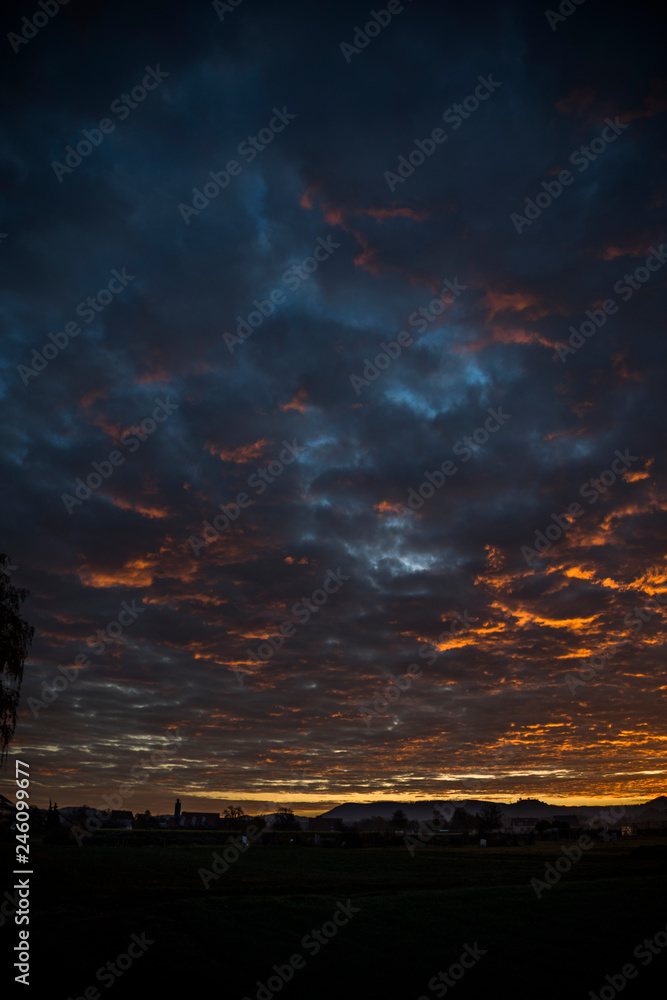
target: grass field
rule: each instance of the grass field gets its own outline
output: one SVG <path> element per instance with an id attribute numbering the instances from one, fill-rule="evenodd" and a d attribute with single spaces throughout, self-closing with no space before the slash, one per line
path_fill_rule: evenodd
<path id="1" fill-rule="evenodd" d="M 632 955 L 635 947 L 667 926 L 667 845 L 663 842 L 597 843 L 538 900 L 529 880 L 543 877 L 546 863 L 563 856 L 558 843 L 502 848 L 425 848 L 411 858 L 406 848 L 364 849 L 271 847 L 255 844 L 205 889 L 197 870 L 211 867 L 215 847 L 33 847 L 31 942 L 33 953 L 33 996 L 56 998 L 83 997 L 86 986 L 97 985 L 102 996 L 139 997 L 186 989 L 196 996 L 202 988 L 215 988 L 221 997 L 256 1000 L 258 988 L 297 952 L 305 963 L 277 993 L 288 1000 L 371 997 L 413 1000 L 446 995 L 428 988 L 429 979 L 457 962 L 466 944 L 486 952 L 445 994 L 458 998 L 486 998 L 514 994 L 542 998 L 589 998 L 629 961 L 640 971 L 622 992 L 626 999 L 663 997 L 667 972 L 667 948 L 647 965 Z M 133 933 L 155 941 L 113 985 L 95 980 L 97 970 L 126 950 Z M 303 946 L 303 937 L 332 919 L 338 901 L 359 909 L 314 955 L 315 945 Z M 16 927 L 8 921 L 0 932 L 6 939 L 16 937 Z M 260 1000 L 268 1000 L 273 991 L 260 993 Z"/>

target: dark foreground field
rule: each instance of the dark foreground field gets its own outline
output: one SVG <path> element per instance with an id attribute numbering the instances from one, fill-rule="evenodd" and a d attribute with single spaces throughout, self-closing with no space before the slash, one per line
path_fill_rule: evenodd
<path id="1" fill-rule="evenodd" d="M 542 998 L 590 998 L 629 962 L 639 971 L 621 992 L 626 1000 L 662 997 L 667 976 L 667 951 L 648 960 L 632 955 L 635 948 L 667 927 L 667 844 L 636 841 L 597 844 L 538 900 L 529 880 L 543 877 L 545 864 L 562 856 L 559 844 L 492 849 L 475 847 L 422 849 L 412 858 L 406 849 L 339 849 L 254 846 L 205 890 L 197 870 L 212 867 L 212 854 L 224 847 L 34 847 L 31 940 L 34 955 L 32 996 L 62 999 L 84 996 L 85 987 L 98 985 L 101 996 L 136 997 L 178 995 L 198 996 L 204 987 L 227 999 L 257 998 L 259 986 L 298 953 L 305 962 L 285 985 L 279 979 L 258 996 L 264 1000 L 278 992 L 286 1000 L 325 998 L 372 998 L 416 1000 L 420 997 L 491 998 L 513 995 Z M 95 972 L 126 951 L 133 935 L 153 942 L 115 982 L 110 972 L 101 983 Z M 331 920 L 339 902 L 359 909 L 314 955 L 315 941 L 303 938 Z M 480 958 L 451 986 L 428 981 L 457 962 L 467 944 Z M 15 937 L 16 927 L 7 921 L 0 932 L 5 941 Z"/>

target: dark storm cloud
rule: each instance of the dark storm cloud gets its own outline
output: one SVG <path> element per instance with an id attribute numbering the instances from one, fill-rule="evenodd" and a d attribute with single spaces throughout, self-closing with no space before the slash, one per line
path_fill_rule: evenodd
<path id="1" fill-rule="evenodd" d="M 666 238 L 659 138 L 665 114 L 656 31 L 639 35 L 588 4 L 554 32 L 535 6 L 410 4 L 348 64 L 339 48 L 370 15 L 359 3 L 274 6 L 249 0 L 220 21 L 211 5 L 102 5 L 85 13 L 70 5 L 3 66 L 5 81 L 17 94 L 3 135 L 5 332 L 1 388 L 7 416 L 2 453 L 7 531 L 3 545 L 18 565 L 15 580 L 33 591 L 26 613 L 38 629 L 25 676 L 18 742 L 40 773 L 44 794 L 91 800 L 125 779 L 137 757 L 178 729 L 178 752 L 157 769 L 136 807 L 167 808 L 173 795 L 271 801 L 300 775 L 318 802 L 353 796 L 491 794 L 641 795 L 655 791 L 661 765 L 658 692 L 665 686 L 660 615 L 636 630 L 625 617 L 666 586 L 664 564 L 663 269 L 628 294 L 617 289 Z M 294 607 L 339 569 L 351 578 L 257 670 L 248 655 L 295 617 Z M 423 669 L 409 689 L 367 728 L 361 707 L 416 661 Z M 520 550 L 578 500 L 583 514 L 529 567 Z M 520 234 L 510 219 L 566 168 L 574 180 Z M 570 691 L 566 677 L 621 632 L 629 641 L 586 686 Z M 384 176 L 440 126 L 448 137 L 392 191 Z M 557 347 L 610 297 L 619 309 L 563 361 Z M 106 116 L 116 127 L 67 174 L 52 167 Z M 97 655 L 86 642 L 134 599 L 145 610 Z M 581 171 L 569 157 L 600 134 L 607 118 L 629 126 Z M 413 340 L 357 393 L 352 381 L 404 329 Z M 165 78 L 122 118 L 111 106 L 157 66 Z M 628 449 L 634 461 L 589 503 L 580 489 Z M 405 509 L 409 497 L 448 459 L 457 469 L 417 510 Z M 38 371 L 25 375 L 50 338 L 74 321 L 82 330 Z M 253 158 L 238 147 L 277 120 L 275 114 L 296 115 Z M 91 663 L 47 705 L 44 690 L 82 653 Z M 192 199 L 234 158 L 241 168 L 208 204 Z M 466 117 L 452 108 L 474 93 L 480 77 L 501 84 Z M 215 536 L 204 528 L 244 492 L 251 501 Z M 242 339 L 236 327 L 268 304 L 275 289 L 285 298 Z M 94 462 L 113 469 L 87 496 L 75 484 L 95 471 Z M 435 315 L 445 279 L 463 289 Z M 484 438 L 490 410 L 510 416 Z M 467 611 L 474 624 L 453 634 L 449 625 Z M 293 462 L 279 463 L 286 441 L 301 452 Z M 156 404 L 171 412 L 151 428 Z M 113 271 L 133 276 L 117 291 Z M 101 307 L 86 323 L 88 297 Z M 7 33 L 23 12 L 6 16 Z"/>

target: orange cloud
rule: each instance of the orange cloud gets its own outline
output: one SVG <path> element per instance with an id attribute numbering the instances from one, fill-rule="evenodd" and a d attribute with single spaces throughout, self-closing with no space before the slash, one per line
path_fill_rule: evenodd
<path id="1" fill-rule="evenodd" d="M 279 409 L 284 412 L 290 410 L 294 410 L 304 413 L 307 408 L 307 401 L 308 397 L 305 388 L 301 387 L 289 402 L 279 405 Z"/>
<path id="2" fill-rule="evenodd" d="M 381 275 L 383 268 L 379 259 L 380 255 L 380 249 L 371 246 L 370 241 L 360 233 L 354 233 L 363 250 L 353 258 L 354 265 L 368 271 L 376 276 Z"/>
<path id="3" fill-rule="evenodd" d="M 626 113 L 621 119 L 625 122 L 629 122 L 643 118 L 652 117 L 667 110 L 667 94 L 664 80 L 658 80 L 653 83 L 651 90 L 648 95 L 644 98 L 643 107 Z"/>
<path id="4" fill-rule="evenodd" d="M 567 438 L 574 438 L 579 437 L 586 431 L 582 426 L 577 428 L 567 428 L 557 431 L 552 432 L 544 436 L 544 440 L 547 441 L 557 440 L 564 437 Z"/>
<path id="5" fill-rule="evenodd" d="M 169 512 L 167 508 L 156 506 L 150 506 L 139 501 L 135 502 L 118 497 L 111 497 L 113 505 L 125 510 L 130 510 L 150 518 L 163 518 L 167 517 Z"/>
<path id="6" fill-rule="evenodd" d="M 261 457 L 264 449 L 268 443 L 268 439 L 264 438 L 250 444 L 242 445 L 234 449 L 226 449 L 218 446 L 211 442 L 207 442 L 206 446 L 211 454 L 215 455 L 223 461 L 239 464 L 244 464 Z"/>
<path id="7" fill-rule="evenodd" d="M 410 218 L 415 221 L 424 221 L 430 214 L 428 210 L 417 210 L 406 207 L 397 207 L 395 208 L 382 208 L 361 210 L 360 214 L 371 216 L 380 222 L 393 218 L 400 217 Z"/>
<path id="8" fill-rule="evenodd" d="M 109 391 L 105 389 L 90 389 L 80 400 L 80 405 L 85 413 L 89 423 L 93 426 L 100 427 L 111 439 L 114 443 L 118 443 L 125 428 L 122 424 L 112 422 L 102 412 L 93 417 L 93 407 L 95 402 L 100 399 L 108 399 Z"/>
<path id="9" fill-rule="evenodd" d="M 407 206 L 395 206 L 390 208 L 376 207 L 367 208 L 345 205 L 336 201 L 325 193 L 323 180 L 315 180 L 310 183 L 300 198 L 300 206 L 311 211 L 317 199 L 323 219 L 331 225 L 338 226 L 347 231 L 351 231 L 362 249 L 354 259 L 355 265 L 364 269 L 377 276 L 384 270 L 399 269 L 381 265 L 379 258 L 380 248 L 372 247 L 368 237 L 353 226 L 353 219 L 371 218 L 379 223 L 396 218 L 405 218 L 419 223 L 429 217 L 430 213 L 427 209 L 418 210 Z"/>
<path id="10" fill-rule="evenodd" d="M 575 113 L 582 117 L 589 115 L 596 101 L 597 96 L 595 91 L 592 87 L 584 86 L 573 88 L 568 95 L 556 102 L 556 108 L 560 114 L 568 114 Z"/>
<path id="11" fill-rule="evenodd" d="M 128 562 L 120 569 L 116 571 L 97 571 L 86 565 L 80 567 L 77 573 L 82 584 L 96 588 L 109 588 L 118 586 L 135 587 L 148 587 L 153 583 L 154 573 L 148 560 L 137 558 Z"/>
<path id="12" fill-rule="evenodd" d="M 490 544 L 484 546 L 487 555 L 486 556 L 487 565 L 488 569 L 496 571 L 500 570 L 505 561 L 504 555 L 500 549 Z"/>
<path id="13" fill-rule="evenodd" d="M 311 182 L 300 198 L 300 206 L 311 211 L 317 198 L 320 204 L 320 209 L 325 220 L 333 225 L 339 225 L 347 230 L 349 221 L 355 217 L 370 217 L 380 222 L 395 218 L 408 218 L 419 223 L 429 217 L 430 213 L 427 209 L 418 210 L 407 206 L 368 208 L 349 206 L 337 202 L 324 193 L 324 183 L 320 180 Z"/>
<path id="14" fill-rule="evenodd" d="M 86 414 L 90 414 L 93 403 L 102 398 L 107 398 L 109 394 L 108 389 L 103 389 L 91 389 L 81 397 L 79 403 L 86 413 Z"/>
<path id="15" fill-rule="evenodd" d="M 651 470 L 654 460 L 653 458 L 649 458 L 646 463 L 647 467 L 645 470 L 634 470 L 627 469 L 623 474 L 623 479 L 627 482 L 633 482 L 651 478 Z"/>
<path id="16" fill-rule="evenodd" d="M 161 364 L 154 369 L 137 376 L 134 380 L 136 384 L 152 384 L 154 383 L 165 384 L 170 381 L 172 376 L 164 366 Z"/>
<path id="17" fill-rule="evenodd" d="M 489 312 L 488 321 L 493 320 L 498 313 L 506 312 L 517 313 L 525 313 L 527 319 L 534 321 L 550 315 L 567 315 L 567 308 L 561 305 L 557 307 L 549 306 L 541 302 L 537 296 L 528 292 L 522 291 L 509 292 L 488 290 L 483 301 Z"/>
<path id="18" fill-rule="evenodd" d="M 631 588 L 651 594 L 667 592 L 667 571 L 661 567 L 655 567 L 648 570 L 631 584 Z"/>
<path id="19" fill-rule="evenodd" d="M 521 328 L 513 328 L 509 329 L 498 326 L 493 326 L 493 338 L 494 342 L 520 344 L 539 344 L 550 349 L 554 348 L 554 341 L 538 331 L 532 331 Z"/>
<path id="20" fill-rule="evenodd" d="M 381 501 L 380 503 L 373 505 L 373 509 L 378 511 L 378 516 L 381 517 L 389 513 L 396 513 L 405 514 L 405 511 L 400 504 L 386 501 Z"/>
<path id="21" fill-rule="evenodd" d="M 576 87 L 556 103 L 556 109 L 562 114 L 573 114 L 588 123 L 597 122 L 601 127 L 605 117 L 618 118 L 624 124 L 635 120 L 654 116 L 667 110 L 667 94 L 664 80 L 658 79 L 653 82 L 649 91 L 643 99 L 642 106 L 619 115 L 617 105 L 608 100 L 601 101 L 593 87 Z"/>
<path id="22" fill-rule="evenodd" d="M 629 353 L 626 348 L 612 357 L 613 368 L 618 375 L 625 380 L 639 382 L 643 381 L 642 375 L 638 371 L 630 369 L 627 358 Z"/>
<path id="23" fill-rule="evenodd" d="M 606 261 L 614 260 L 619 257 L 627 256 L 632 257 L 639 257 L 646 253 L 646 242 L 642 240 L 633 240 L 632 242 L 624 244 L 622 247 L 618 246 L 611 246 L 604 249 L 600 257 Z"/>

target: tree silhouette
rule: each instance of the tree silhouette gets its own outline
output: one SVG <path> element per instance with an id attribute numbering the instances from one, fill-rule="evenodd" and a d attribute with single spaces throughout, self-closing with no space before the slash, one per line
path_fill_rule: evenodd
<path id="1" fill-rule="evenodd" d="M 292 831 L 302 829 L 291 808 L 280 807 L 276 813 L 273 826 L 274 830 Z"/>
<path id="2" fill-rule="evenodd" d="M 235 819 L 236 818 L 241 818 L 244 816 L 244 812 L 242 808 L 233 805 L 224 809 L 224 817 Z"/>
<path id="3" fill-rule="evenodd" d="M 223 817 L 230 822 L 233 829 L 238 829 L 244 816 L 243 808 L 232 805 L 224 810 Z"/>
<path id="4" fill-rule="evenodd" d="M 455 831 L 461 831 L 465 833 L 476 825 L 475 816 L 467 811 L 462 807 L 456 807 L 452 815 L 450 822 L 451 828 Z"/>
<path id="5" fill-rule="evenodd" d="M 391 822 L 392 826 L 396 829 L 406 829 L 408 822 L 408 818 L 403 810 L 399 809 L 393 813 Z"/>
<path id="6" fill-rule="evenodd" d="M 25 658 L 35 630 L 19 614 L 20 607 L 29 595 L 29 591 L 11 586 L 10 573 L 13 568 L 6 554 L 0 554 L 0 763 L 6 764 L 7 751 L 14 734 Z"/>
<path id="7" fill-rule="evenodd" d="M 494 803 L 487 803 L 482 809 L 480 815 L 480 832 L 491 833 L 495 830 L 501 829 L 504 823 L 504 817 L 502 811 L 498 805 Z"/>

